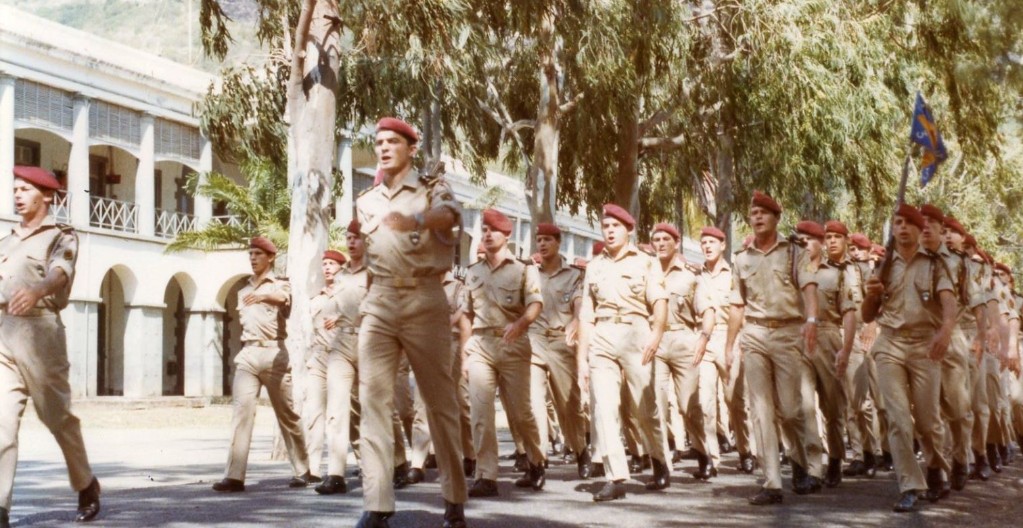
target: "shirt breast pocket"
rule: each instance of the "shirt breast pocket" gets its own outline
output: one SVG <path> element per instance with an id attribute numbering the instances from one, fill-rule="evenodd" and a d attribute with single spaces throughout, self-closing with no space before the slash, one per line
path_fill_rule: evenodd
<path id="1" fill-rule="evenodd" d="M 45 278 L 46 274 L 46 268 L 45 261 L 31 256 L 26 256 L 26 264 L 28 269 L 30 270 L 34 277 L 41 278 Z"/>
<path id="2" fill-rule="evenodd" d="M 495 286 L 492 290 L 492 294 L 496 303 L 507 310 L 521 305 L 521 294 L 518 287 Z"/>
<path id="3" fill-rule="evenodd" d="M 628 290 L 632 295 L 641 296 L 645 290 L 645 282 L 643 277 L 638 275 L 623 275 L 622 279 Z"/>

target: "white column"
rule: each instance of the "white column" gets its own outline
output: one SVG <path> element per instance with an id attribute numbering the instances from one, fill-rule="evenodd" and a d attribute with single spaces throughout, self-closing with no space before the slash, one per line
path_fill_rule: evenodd
<path id="1" fill-rule="evenodd" d="M 562 231 L 562 235 L 563 241 L 567 238 L 567 244 L 563 247 L 565 247 L 565 255 L 567 255 L 570 263 L 572 263 L 577 256 L 575 246 L 575 236 L 571 232 L 566 229 Z"/>
<path id="2" fill-rule="evenodd" d="M 194 198 L 194 214 L 198 228 L 205 226 L 210 220 L 212 216 L 212 202 L 208 197 L 196 195 Z M 202 143 L 199 161 L 200 184 L 206 182 L 206 175 L 212 170 L 213 162 L 212 144 L 206 136 L 201 138 Z"/>
<path id="3" fill-rule="evenodd" d="M 69 380 L 73 398 L 97 395 L 98 343 L 97 331 L 98 325 L 98 312 L 99 300 L 71 300 L 68 307 L 60 313 L 65 326 L 68 360 L 70 365 Z"/>
<path id="4" fill-rule="evenodd" d="M 89 190 L 89 115 L 90 99 L 79 94 L 75 96 L 73 104 L 73 123 L 71 147 L 68 163 L 68 188 L 71 224 L 77 227 L 88 227 L 91 208 Z"/>
<path id="5" fill-rule="evenodd" d="M 343 179 L 342 187 L 342 195 L 336 198 L 335 206 L 336 212 L 336 216 L 335 221 L 338 225 L 345 226 L 352 220 L 352 214 L 354 202 L 353 180 L 352 149 L 352 142 L 349 137 L 343 136 L 338 143 L 337 156 L 337 165 Z"/>
<path id="6" fill-rule="evenodd" d="M 15 94 L 15 77 L 0 73 L 0 139 L 0 180 L 0 215 L 13 215 L 14 211 L 13 204 L 13 192 L 14 142 Z"/>
<path id="7" fill-rule="evenodd" d="M 141 125 L 141 139 L 139 147 L 139 156 L 137 170 L 135 178 L 135 199 L 138 206 L 138 235 L 154 236 L 155 232 L 155 153 L 154 130 L 154 117 L 149 114 L 143 114 L 140 119 Z"/>
<path id="8" fill-rule="evenodd" d="M 162 342 L 164 305 L 154 306 L 131 305 L 125 307 L 127 318 L 124 339 L 124 397 L 135 398 L 161 396 L 163 392 L 163 347 L 158 345 Z"/>
<path id="9" fill-rule="evenodd" d="M 185 337 L 185 364 L 182 370 L 184 377 L 184 396 L 223 396 L 223 310 L 189 311 Z"/>

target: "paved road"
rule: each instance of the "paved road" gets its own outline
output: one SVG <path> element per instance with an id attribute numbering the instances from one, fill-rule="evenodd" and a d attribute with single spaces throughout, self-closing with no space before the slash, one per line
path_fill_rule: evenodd
<path id="1" fill-rule="evenodd" d="M 103 512 L 95 525 L 117 527 L 266 526 L 353 526 L 362 510 L 359 479 L 349 479 L 349 494 L 321 498 L 310 489 L 288 490 L 289 469 L 287 463 L 268 461 L 274 421 L 268 408 L 260 407 L 245 494 L 219 495 L 209 490 L 211 483 L 221 478 L 228 440 L 229 406 L 214 406 L 196 409 L 78 404 L 92 461 L 103 486 Z M 671 488 L 661 493 L 646 492 L 642 486 L 650 472 L 628 483 L 628 499 L 598 506 L 589 497 L 601 482 L 576 480 L 574 465 L 552 464 L 544 492 L 515 489 L 510 462 L 502 462 L 499 499 L 475 500 L 466 505 L 471 526 L 489 528 L 547 527 L 718 526 L 1018 526 L 1023 513 L 1023 461 L 1019 460 L 988 484 L 970 484 L 966 491 L 913 514 L 894 514 L 888 509 L 898 494 L 893 474 L 881 474 L 875 479 L 849 479 L 839 488 L 803 498 L 787 492 L 783 506 L 755 509 L 744 500 L 758 488 L 756 478 L 735 472 L 735 455 L 725 455 L 721 476 L 709 483 L 697 482 L 686 474 L 696 464 L 689 460 L 675 466 Z M 63 526 L 71 519 L 77 497 L 67 487 L 66 469 L 55 442 L 29 411 L 21 432 L 21 454 L 15 489 L 13 526 Z M 398 513 L 390 521 L 394 528 L 440 527 L 443 509 L 436 472 L 430 470 L 427 482 L 398 492 Z M 505 431 L 502 435 L 501 454 L 513 450 Z"/>

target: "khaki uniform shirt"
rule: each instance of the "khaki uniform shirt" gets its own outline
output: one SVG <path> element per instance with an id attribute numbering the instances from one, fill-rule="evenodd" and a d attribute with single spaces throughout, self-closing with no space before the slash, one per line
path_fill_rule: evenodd
<path id="1" fill-rule="evenodd" d="M 669 299 L 665 288 L 663 274 L 657 259 L 640 251 L 636 246 L 630 243 L 622 249 L 617 258 L 612 258 L 606 249 L 587 265 L 584 282 L 584 293 L 580 320 L 584 322 L 595 323 L 598 317 L 631 316 L 649 317 L 652 313 L 652 308 L 656 301 Z"/>
<path id="2" fill-rule="evenodd" d="M 941 291 L 954 292 L 951 279 L 939 256 L 927 251 L 921 246 L 908 263 L 897 250 L 892 252 L 893 259 L 885 289 L 885 294 L 877 324 L 891 329 L 910 330 L 936 329 L 941 325 L 942 311 L 939 295 Z"/>
<path id="3" fill-rule="evenodd" d="M 312 341 L 314 346 L 326 348 L 332 343 L 337 332 L 336 327 L 329 329 L 325 328 L 326 321 L 335 321 L 339 314 L 340 310 L 335 297 L 338 291 L 338 287 L 336 282 L 331 289 L 324 288 L 315 296 L 310 300 L 310 310 L 313 322 L 313 337 Z"/>
<path id="4" fill-rule="evenodd" d="M 461 209 L 448 183 L 442 178 L 430 179 L 409 172 L 401 185 L 392 190 L 384 184 L 377 185 L 361 194 L 356 202 L 362 233 L 365 237 L 367 266 L 371 274 L 380 277 L 416 277 L 441 276 L 452 267 L 454 245 L 458 242 L 452 232 L 445 233 L 427 230 L 400 232 L 389 229 L 382 224 L 384 218 L 391 212 L 397 212 L 407 215 L 421 214 L 434 209 L 447 208 L 460 218 Z"/>
<path id="5" fill-rule="evenodd" d="M 859 298 L 861 304 L 866 295 L 865 286 L 866 281 L 875 274 L 870 261 L 853 261 L 854 268 L 858 277 L 860 289 L 859 290 Z M 864 325 L 862 317 L 862 313 L 860 309 L 860 305 L 858 305 L 856 310 L 857 332 L 861 331 Z"/>
<path id="6" fill-rule="evenodd" d="M 731 307 L 730 296 L 732 285 L 732 267 L 721 257 L 718 271 L 708 270 L 705 266 L 699 276 L 701 291 L 705 292 L 715 310 L 715 330 L 722 331 L 727 328 L 729 313 Z"/>
<path id="7" fill-rule="evenodd" d="M 341 270 L 335 277 L 335 298 L 338 306 L 337 327 L 344 329 L 358 328 L 361 323 L 359 308 L 362 301 L 366 296 L 368 284 L 368 273 L 365 265 L 353 270 L 350 261 L 343 265 Z"/>
<path id="8" fill-rule="evenodd" d="M 58 312 L 67 306 L 70 292 L 75 275 L 75 265 L 78 253 L 78 240 L 76 232 L 69 226 L 55 223 L 53 217 L 47 216 L 39 227 L 29 230 L 15 224 L 9 234 L 0 240 L 0 304 L 6 304 L 11 295 L 19 288 L 30 287 L 42 282 L 50 272 L 57 268 L 63 270 L 67 278 L 65 286 L 58 291 L 39 300 L 35 308 Z"/>
<path id="9" fill-rule="evenodd" d="M 238 302 L 239 318 L 242 328 L 241 341 L 271 341 L 282 340 L 287 337 L 286 322 L 290 313 L 291 303 L 291 290 L 290 283 L 285 279 L 279 279 L 271 272 L 256 283 L 256 276 L 250 277 L 249 281 L 238 293 Z M 279 306 L 264 302 L 259 302 L 249 305 L 245 304 L 244 299 L 249 293 L 270 294 L 280 292 L 287 296 L 287 300 L 284 305 Z"/>
<path id="10" fill-rule="evenodd" d="M 985 273 L 982 265 L 964 253 L 948 251 L 958 261 L 959 266 L 956 270 L 961 281 L 957 286 L 957 294 L 961 308 L 958 319 L 961 324 L 976 325 L 976 317 L 973 312 L 975 308 L 985 305 L 990 295 L 985 289 L 983 282 Z"/>
<path id="11" fill-rule="evenodd" d="M 807 270 L 810 264 L 807 251 L 780 237 L 775 245 L 765 252 L 758 249 L 753 244 L 736 254 L 733 266 L 733 285 L 730 298 L 731 304 L 746 307 L 745 317 L 776 321 L 800 319 L 804 318 L 804 312 L 801 289 L 813 282 L 813 274 L 800 274 L 799 270 Z"/>
<path id="12" fill-rule="evenodd" d="M 816 271 L 804 271 L 815 277 L 801 277 L 800 282 L 815 282 L 817 286 L 818 310 L 818 320 L 822 323 L 826 323 L 841 326 L 844 314 L 849 311 L 855 311 L 862 301 L 858 272 L 856 267 L 849 262 L 835 263 L 828 260 L 821 263 Z"/>
<path id="13" fill-rule="evenodd" d="M 502 329 L 522 316 L 528 306 L 533 303 L 544 303 L 537 267 L 515 259 L 506 248 L 499 256 L 500 261 L 493 269 L 485 258 L 472 265 L 468 269 L 466 279 L 467 303 L 468 312 L 473 320 L 472 329 Z"/>
<path id="14" fill-rule="evenodd" d="M 1019 310 L 1012 292 L 1009 286 L 996 279 L 995 288 L 998 304 L 1000 314 L 1006 316 L 1009 321 L 1020 318 Z"/>
<path id="15" fill-rule="evenodd" d="M 552 330 L 565 330 L 573 319 L 572 307 L 576 299 L 582 298 L 582 287 L 584 276 L 584 271 L 568 264 L 564 257 L 559 257 L 560 266 L 552 273 L 545 272 L 542 268 L 538 267 L 541 289 L 543 295 L 544 307 L 540 315 L 532 325 L 530 329 L 539 331 Z"/>
<path id="16" fill-rule="evenodd" d="M 665 288 L 669 294 L 668 315 L 667 325 L 669 329 L 680 329 L 684 327 L 693 330 L 700 324 L 703 312 L 710 308 L 714 308 L 713 301 L 705 289 L 701 286 L 699 278 L 699 270 L 676 258 L 664 273 Z"/>

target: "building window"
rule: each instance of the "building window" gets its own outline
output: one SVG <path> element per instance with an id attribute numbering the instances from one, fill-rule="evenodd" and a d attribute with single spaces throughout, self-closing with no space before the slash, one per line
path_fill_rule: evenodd
<path id="1" fill-rule="evenodd" d="M 141 114 L 134 110 L 101 101 L 93 101 L 89 108 L 89 121 L 90 137 L 94 138 L 112 140 L 118 143 L 130 146 L 138 146 L 141 141 Z"/>
<path id="2" fill-rule="evenodd" d="M 158 119 L 155 123 L 155 154 L 184 159 L 198 160 L 201 154 L 201 139 L 198 129 L 174 122 Z"/>
<path id="3" fill-rule="evenodd" d="M 17 78 L 15 86 L 15 120 L 66 130 L 71 130 L 73 126 L 73 99 L 70 93 L 34 82 Z"/>
<path id="4" fill-rule="evenodd" d="M 19 138 L 15 138 L 15 165 L 40 166 L 40 143 Z"/>

